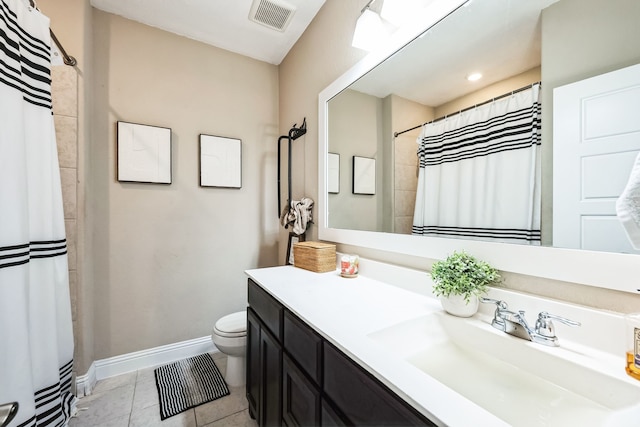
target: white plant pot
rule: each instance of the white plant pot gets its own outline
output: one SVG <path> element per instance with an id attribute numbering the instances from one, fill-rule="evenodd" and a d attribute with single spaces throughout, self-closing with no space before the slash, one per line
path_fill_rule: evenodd
<path id="1" fill-rule="evenodd" d="M 465 302 L 464 296 L 458 295 L 451 295 L 448 297 L 440 297 L 441 304 L 446 312 L 455 316 L 462 317 L 471 317 L 478 311 L 479 301 L 477 296 L 473 295 L 470 298 L 469 303 Z"/>

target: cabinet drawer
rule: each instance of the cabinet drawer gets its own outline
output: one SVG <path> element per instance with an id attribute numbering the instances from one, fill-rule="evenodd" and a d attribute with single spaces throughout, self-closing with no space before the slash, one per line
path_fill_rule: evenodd
<path id="1" fill-rule="evenodd" d="M 283 306 L 252 280 L 248 278 L 248 299 L 249 305 L 255 312 L 265 325 L 278 341 L 282 342 L 282 330 Z"/>
<path id="2" fill-rule="evenodd" d="M 284 319 L 284 346 L 285 350 L 317 385 L 320 385 L 321 377 L 322 338 L 314 331 L 289 311 L 285 310 Z"/>
<path id="3" fill-rule="evenodd" d="M 364 426 L 368 425 L 401 426 L 435 425 L 410 406 L 375 378 L 365 371 L 330 344 L 325 342 L 323 351 L 324 359 L 324 391 L 329 398 L 353 425 Z"/>

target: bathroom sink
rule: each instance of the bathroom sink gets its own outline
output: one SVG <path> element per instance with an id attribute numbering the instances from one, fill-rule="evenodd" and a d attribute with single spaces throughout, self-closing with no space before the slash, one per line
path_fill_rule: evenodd
<path id="1" fill-rule="evenodd" d="M 596 351 L 592 354 L 585 348 L 547 347 L 507 335 L 477 318 L 464 319 L 436 312 L 371 333 L 368 337 L 417 370 L 427 375 L 509 424 L 521 426 L 637 426 L 640 418 L 640 387 L 624 375 L 624 366 L 614 366 L 617 359 L 603 356 Z"/>

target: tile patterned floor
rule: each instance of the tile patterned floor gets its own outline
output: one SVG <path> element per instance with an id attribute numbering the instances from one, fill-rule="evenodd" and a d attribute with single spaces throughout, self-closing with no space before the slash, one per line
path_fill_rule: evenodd
<path id="1" fill-rule="evenodd" d="M 154 378 L 153 367 L 99 381 L 91 395 L 81 398 L 77 404 L 78 412 L 69 423 L 69 427 L 231 427 L 257 427 L 257 423 L 249 417 L 244 387 L 229 387 L 231 394 L 161 421 L 159 413 L 158 396 Z M 220 371 L 224 374 L 226 369 L 226 356 L 216 352 L 213 357 Z"/>

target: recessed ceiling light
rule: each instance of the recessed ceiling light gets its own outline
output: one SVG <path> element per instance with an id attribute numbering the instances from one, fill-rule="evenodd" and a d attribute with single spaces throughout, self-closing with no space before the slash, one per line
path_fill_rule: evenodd
<path id="1" fill-rule="evenodd" d="M 476 81 L 482 78 L 482 74 L 477 72 L 473 73 L 472 73 L 467 76 L 467 80 L 470 81 Z"/>

